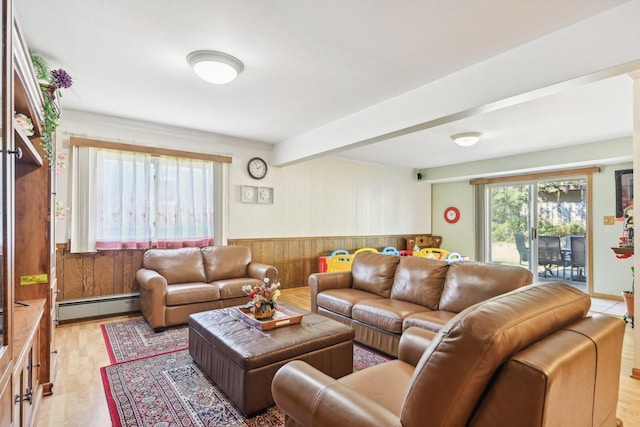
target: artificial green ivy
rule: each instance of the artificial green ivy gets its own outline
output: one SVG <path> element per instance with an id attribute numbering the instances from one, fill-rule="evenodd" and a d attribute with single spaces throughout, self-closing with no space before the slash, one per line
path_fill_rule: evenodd
<path id="1" fill-rule="evenodd" d="M 55 166 L 55 148 L 53 136 L 59 124 L 59 116 L 51 98 L 43 87 L 43 90 L 44 101 L 43 108 L 44 121 L 42 133 L 41 144 L 44 150 L 46 156 L 50 163 L 51 168 Z"/>
<path id="2" fill-rule="evenodd" d="M 44 99 L 43 108 L 43 114 L 44 120 L 42 132 L 41 145 L 48 160 L 51 168 L 54 168 L 56 160 L 55 155 L 55 146 L 53 136 L 59 124 L 59 114 L 55 106 L 52 98 L 48 93 L 48 87 L 40 85 Z M 50 85 L 51 83 L 51 71 L 45 60 L 38 54 L 30 49 L 30 54 L 36 76 L 38 80 L 43 81 Z"/>

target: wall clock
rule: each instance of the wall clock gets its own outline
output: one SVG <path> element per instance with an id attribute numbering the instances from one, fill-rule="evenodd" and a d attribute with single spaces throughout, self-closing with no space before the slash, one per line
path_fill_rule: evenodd
<path id="1" fill-rule="evenodd" d="M 248 172 L 251 177 L 255 179 L 261 179 L 265 177 L 268 169 L 267 164 L 263 159 L 256 157 L 249 160 L 247 167 Z"/>
<path id="2" fill-rule="evenodd" d="M 457 222 L 460 218 L 460 210 L 455 207 L 449 207 L 445 209 L 444 213 L 444 217 L 445 221 L 452 224 Z"/>

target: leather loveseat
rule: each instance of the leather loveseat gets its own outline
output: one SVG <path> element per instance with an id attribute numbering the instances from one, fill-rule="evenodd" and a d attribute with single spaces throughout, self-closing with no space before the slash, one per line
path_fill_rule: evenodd
<path id="1" fill-rule="evenodd" d="M 324 374 L 302 361 L 289 362 L 277 372 L 272 383 L 273 398 L 286 415 L 285 426 L 318 426 L 489 427 L 614 426 L 622 424 L 616 419 L 622 345 L 625 327 L 622 319 L 603 315 L 587 316 L 591 301 L 589 296 L 568 285 L 559 283 L 540 283 L 523 287 L 472 306 L 458 314 L 437 333 L 416 327 L 408 328 L 401 337 L 398 359 L 363 369 L 336 380 Z"/>
<path id="2" fill-rule="evenodd" d="M 140 288 L 140 302 L 142 314 L 151 326 L 157 331 L 171 325 L 186 324 L 190 314 L 203 311 L 243 304 L 248 301 L 248 297 L 241 288 L 246 284 L 261 284 L 266 277 L 272 282 L 277 280 L 278 273 L 275 267 L 260 263 L 252 262 L 250 248 L 242 246 L 210 246 L 201 248 L 153 249 L 145 251 L 142 268 L 137 271 L 136 278 Z"/>
<path id="3" fill-rule="evenodd" d="M 416 326 L 436 332 L 459 312 L 476 303 L 532 283 L 532 273 L 523 267 L 471 262 L 450 262 L 426 258 L 406 256 L 402 257 L 362 252 L 355 257 L 351 271 L 312 274 L 309 278 L 312 311 L 319 313 L 352 326 L 355 331 L 355 341 L 396 357 L 401 334 L 409 327 Z"/>

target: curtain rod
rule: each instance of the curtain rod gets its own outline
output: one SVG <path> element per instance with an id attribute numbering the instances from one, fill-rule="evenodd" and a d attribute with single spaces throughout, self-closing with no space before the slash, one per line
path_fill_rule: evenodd
<path id="1" fill-rule="evenodd" d="M 70 132 L 65 132 L 66 135 L 70 135 L 70 146 L 102 148 L 104 149 L 121 150 L 145 153 L 155 155 L 160 155 L 195 159 L 211 161 L 222 163 L 232 163 L 232 157 L 224 155 L 202 153 L 141 145 L 135 143 L 123 143 L 119 138 L 117 142 L 105 139 L 93 138 L 89 138 L 85 136 L 78 136 Z"/>

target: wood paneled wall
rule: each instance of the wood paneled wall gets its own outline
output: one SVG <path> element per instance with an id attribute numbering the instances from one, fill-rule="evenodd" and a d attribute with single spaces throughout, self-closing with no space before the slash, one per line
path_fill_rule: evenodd
<path id="1" fill-rule="evenodd" d="M 142 264 L 144 250 L 129 250 L 101 251 L 94 253 L 70 253 L 66 244 L 57 244 L 56 263 L 59 293 L 58 301 L 70 300 L 86 298 L 100 297 L 138 292 L 138 286 L 135 280 L 135 274 Z"/>
<path id="2" fill-rule="evenodd" d="M 110 296 L 120 294 L 135 293 L 139 291 L 135 278 L 136 271 L 141 267 L 144 250 L 132 250 L 100 251 L 96 253 L 75 254 L 68 251 L 66 244 L 58 244 L 57 249 L 57 271 L 59 294 L 58 301 Z M 370 247 L 380 250 L 388 246 L 405 249 L 405 236 L 388 236 L 328 237 L 255 239 L 230 239 L 228 245 L 245 245 L 251 249 L 253 261 L 274 265 L 278 270 L 282 289 L 305 286 L 309 275 L 318 271 L 318 257 L 329 254 L 336 249 L 344 249 L 351 253 L 360 248 Z"/>
<path id="3" fill-rule="evenodd" d="M 373 248 L 380 250 L 388 246 L 393 246 L 399 249 L 404 249 L 405 243 L 405 236 L 359 236 L 357 237 L 329 237 L 307 238 L 249 239 L 230 239 L 228 245 L 247 245 L 251 250 L 253 260 L 275 266 L 278 270 L 282 289 L 294 288 L 307 285 L 307 280 L 310 274 L 318 272 L 318 257 L 331 254 L 335 249 L 344 249 L 351 253 L 360 248 Z"/>

